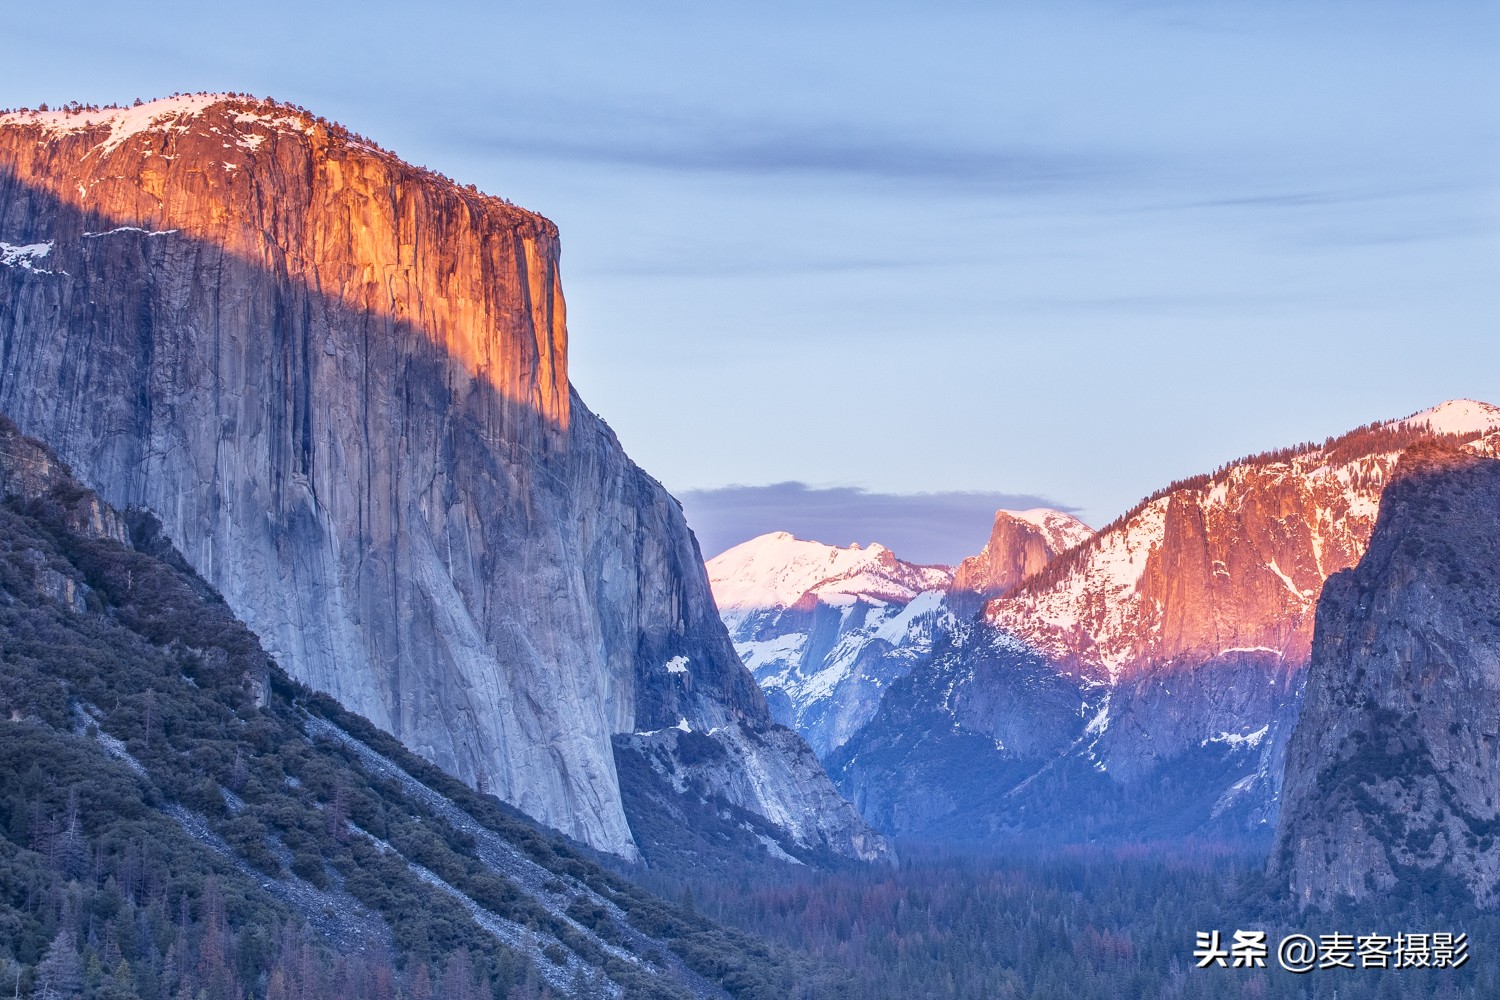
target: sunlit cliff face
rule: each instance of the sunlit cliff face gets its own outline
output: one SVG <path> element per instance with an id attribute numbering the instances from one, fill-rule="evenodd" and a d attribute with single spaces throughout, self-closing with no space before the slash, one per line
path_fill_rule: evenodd
<path id="1" fill-rule="evenodd" d="M 1500 449 L 1500 407 L 1457 399 L 1408 418 L 1360 429 L 1319 447 L 1306 446 L 1247 459 L 1208 475 L 1175 484 L 1106 527 L 1098 536 L 987 607 L 988 618 L 1055 660 L 1086 674 L 1120 680 L 1168 666 L 1189 667 L 1224 654 L 1250 654 L 1289 670 L 1305 664 L 1311 645 L 1314 607 L 1326 578 L 1355 564 L 1364 552 L 1377 515 L 1381 495 L 1406 446 L 1435 434 L 1452 435 L 1487 455 Z"/>
<path id="2" fill-rule="evenodd" d="M 158 101 L 125 110 L 22 112 L 0 116 L 0 169 L 111 227 L 130 226 L 153 232 L 173 230 L 296 280 L 345 306 L 390 318 L 432 341 L 472 376 L 487 381 L 504 399 L 530 410 L 561 430 L 569 421 L 566 317 L 558 267 L 559 239 L 553 223 L 504 201 L 453 185 L 424 183 L 431 175 L 308 113 L 275 103 L 222 95 L 198 95 Z M 35 236 L 62 244 L 87 234 L 59 232 Z"/>

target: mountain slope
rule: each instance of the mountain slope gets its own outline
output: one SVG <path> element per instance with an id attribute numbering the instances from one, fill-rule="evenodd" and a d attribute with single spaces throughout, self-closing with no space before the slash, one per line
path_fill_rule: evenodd
<path id="1" fill-rule="evenodd" d="M 1091 528 L 1066 513 L 1040 508 L 1024 511 L 997 510 L 991 535 L 981 552 L 962 561 L 957 568 L 948 600 L 955 613 L 966 618 L 981 609 L 990 599 L 1000 596 L 1041 570 L 1059 555 L 1089 540 L 1094 535 Z"/>
<path id="2" fill-rule="evenodd" d="M 545 219 L 417 168 L 300 109 L 238 97 L 205 94 L 120 110 L 16 113 L 0 118 L 0 408 L 52 446 L 113 505 L 145 507 L 293 676 L 337 698 L 451 773 L 596 847 L 632 858 L 638 851 L 619 785 L 614 736 L 680 725 L 718 734 L 730 754 L 739 731 L 771 725 L 765 702 L 718 622 L 696 545 L 673 498 L 626 457 L 612 433 L 570 391 L 556 229 Z M 766 757 L 747 810 L 786 818 L 843 854 L 871 856 L 843 837 L 852 817 L 811 812 L 796 791 L 817 762 L 795 742 Z"/>
<path id="3" fill-rule="evenodd" d="M 882 545 L 840 548 L 778 532 L 764 535 L 727 550 L 707 563 L 708 576 L 721 615 L 739 654 L 765 692 L 774 717 L 803 735 L 820 759 L 848 740 L 873 714 L 884 688 L 930 651 L 932 633 L 953 573 L 944 567 L 920 566 L 902 561 Z"/>
<path id="4" fill-rule="evenodd" d="M 865 814 L 889 831 L 980 838 L 1044 829 L 1070 836 L 1176 834 L 1198 829 L 1267 831 L 1275 821 L 1286 742 L 1299 709 L 1316 599 L 1326 576 L 1353 563 L 1364 551 L 1383 490 L 1405 449 L 1441 434 L 1485 454 L 1500 449 L 1500 408 L 1456 400 L 1402 420 L 1373 425 L 1323 443 L 1255 456 L 1162 490 L 986 607 L 981 621 L 890 691 L 870 724 L 829 763 L 842 789 L 857 802 L 888 799 L 881 812 Z M 1051 743 L 1061 752 L 1029 754 L 1007 744 L 1005 719 L 1031 714 L 1056 721 Z M 932 739 L 909 742 L 901 728 L 910 717 L 932 717 Z M 920 801 L 889 797 L 889 790 L 922 786 Z M 1027 693 L 1041 662 L 1053 679 Z M 1073 691 L 1071 712 L 1057 712 L 1059 691 Z M 964 706 L 1009 705 L 997 718 Z M 889 753 L 902 746 L 899 774 Z M 985 774 L 995 774 L 1001 789 L 985 786 Z M 977 738 L 953 742 L 953 733 Z"/>
<path id="5" fill-rule="evenodd" d="M 121 515 L 80 485 L 52 454 L 0 417 L 0 923 L 0 971 L 38 987 L 56 969 L 102 961 L 100 996 L 307 996 L 476 995 L 666 997 L 772 996 L 815 972 L 657 900 L 597 865 L 585 852 L 442 773 L 366 722 L 285 676 L 217 595 L 160 536 L 157 521 L 140 510 Z"/>
<path id="6" fill-rule="evenodd" d="M 1213 474 L 1176 483 L 1131 510 L 1074 553 L 987 609 L 988 620 L 1083 675 L 1113 679 L 1147 672 L 1173 662 L 1199 662 L 1230 649 L 1263 650 L 1293 661 L 1305 660 L 1310 645 L 1313 607 L 1324 578 L 1356 562 L 1372 530 L 1380 496 L 1405 446 L 1432 434 L 1490 434 L 1500 429 L 1500 408 L 1469 401 L 1454 401 L 1402 420 L 1366 427 L 1317 446 L 1304 446 L 1235 462 Z"/>
<path id="7" fill-rule="evenodd" d="M 1331 577 L 1320 600 L 1305 705 L 1290 744 L 1285 780 L 1285 800 L 1272 867 L 1302 904 L 1327 905 L 1339 897 L 1429 891 L 1445 879 L 1462 886 L 1488 907 L 1500 900 L 1500 773 L 1495 766 L 1500 714 L 1500 462 L 1454 448 L 1426 447 L 1408 451 L 1394 483 L 1386 490 L 1369 548 L 1356 567 Z"/>

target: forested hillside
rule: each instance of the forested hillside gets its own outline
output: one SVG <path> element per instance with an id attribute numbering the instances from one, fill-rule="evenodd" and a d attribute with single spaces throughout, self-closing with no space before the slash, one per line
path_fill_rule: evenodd
<path id="1" fill-rule="evenodd" d="M 655 898 L 596 864 L 580 849 L 439 771 L 357 716 L 285 677 L 212 589 L 185 566 L 148 515 L 116 513 L 78 485 L 50 453 L 0 421 L 0 836 L 0 993 L 53 998 L 358 998 L 773 997 L 830 974 Z"/>

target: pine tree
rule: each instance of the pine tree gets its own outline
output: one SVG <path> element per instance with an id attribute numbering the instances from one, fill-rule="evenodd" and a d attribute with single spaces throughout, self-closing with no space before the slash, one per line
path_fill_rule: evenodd
<path id="1" fill-rule="evenodd" d="M 411 979 L 409 991 L 410 1000 L 432 1000 L 432 986 L 427 965 L 423 963 L 418 965 Z"/>
<path id="2" fill-rule="evenodd" d="M 132 971 L 128 963 L 122 959 L 102 982 L 95 996 L 96 1000 L 141 1000 L 135 988 Z"/>
<path id="3" fill-rule="evenodd" d="M 71 1000 L 81 995 L 83 980 L 83 971 L 72 932 L 65 929 L 54 938 L 37 968 L 33 996 L 36 1000 Z"/>

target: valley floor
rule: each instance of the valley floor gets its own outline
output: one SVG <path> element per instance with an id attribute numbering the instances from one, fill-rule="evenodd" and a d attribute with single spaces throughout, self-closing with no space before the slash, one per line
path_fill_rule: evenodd
<path id="1" fill-rule="evenodd" d="M 1298 998 L 1500 997 L 1500 916 L 1477 914 L 1439 885 L 1423 898 L 1386 899 L 1378 907 L 1302 916 L 1288 900 L 1274 898 L 1263 876 L 1263 850 L 1209 843 L 1104 849 L 1017 850 L 999 854 L 962 853 L 905 843 L 900 865 L 829 873 L 793 873 L 752 886 L 704 879 L 651 886 L 660 893 L 686 902 L 711 919 L 806 953 L 829 972 L 830 980 L 804 982 L 794 998 L 855 997 L 871 1000 L 1051 1000 Z M 1276 951 L 1280 940 L 1297 932 L 1322 940 L 1323 935 L 1467 934 L 1470 960 L 1460 968 L 1358 968 L 1325 969 L 1297 975 L 1279 968 Z M 1266 930 L 1269 944 L 1268 968 L 1197 968 L 1197 933 L 1216 930 L 1227 950 L 1236 930 Z"/>

